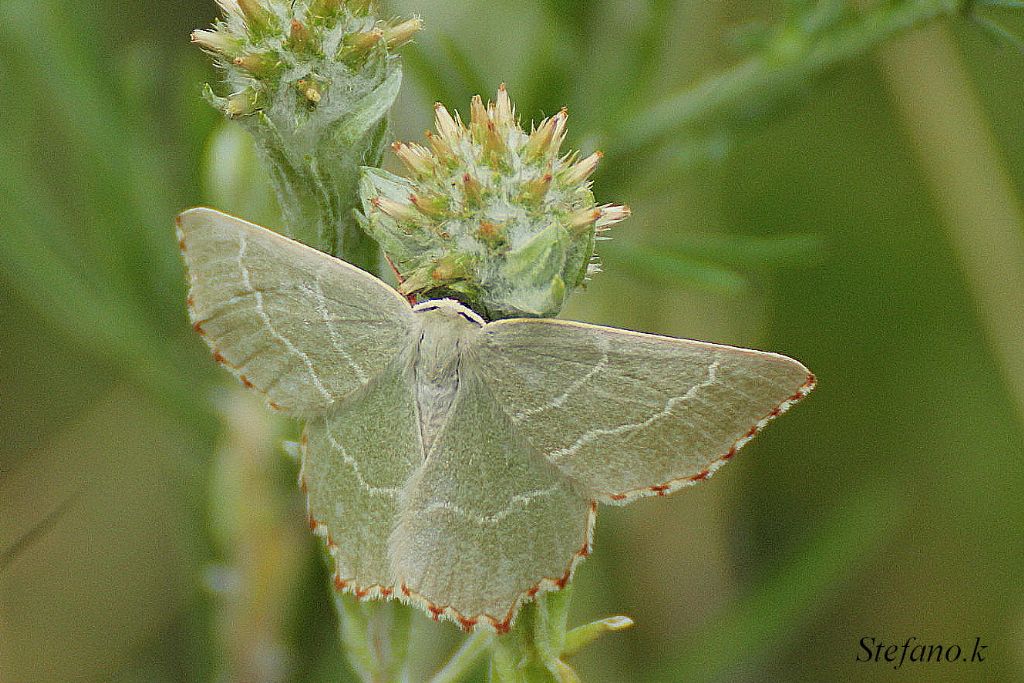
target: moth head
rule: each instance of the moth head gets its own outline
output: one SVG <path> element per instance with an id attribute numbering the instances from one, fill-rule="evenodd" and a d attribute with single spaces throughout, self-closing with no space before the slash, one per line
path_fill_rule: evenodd
<path id="1" fill-rule="evenodd" d="M 558 314 L 568 297 L 595 269 L 594 245 L 597 235 L 630 215 L 626 207 L 596 204 L 589 179 L 601 159 L 600 152 L 584 157 L 575 152 L 561 153 L 568 115 L 565 110 L 539 123 L 528 133 L 521 127 L 504 85 L 494 101 L 485 105 L 479 95 L 472 100 L 469 125 L 438 103 L 435 109 L 435 133 L 427 133 L 427 145 L 396 143 L 392 149 L 408 170 L 406 178 L 373 168 L 364 169 L 361 187 L 364 228 L 379 241 L 401 277 L 401 292 L 420 298 L 449 297 L 458 299 L 488 319 L 528 316 L 549 317 Z"/>
<path id="2" fill-rule="evenodd" d="M 454 323 L 461 328 L 475 329 L 483 326 L 487 323 L 471 309 L 452 299 L 439 299 L 437 300 L 429 300 L 416 304 L 413 308 L 413 312 L 427 317 L 446 320 L 450 323 Z"/>

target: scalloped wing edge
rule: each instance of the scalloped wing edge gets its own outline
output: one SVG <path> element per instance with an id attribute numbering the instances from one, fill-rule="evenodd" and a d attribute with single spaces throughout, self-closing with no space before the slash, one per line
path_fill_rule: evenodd
<path id="1" fill-rule="evenodd" d="M 670 480 L 661 484 L 622 492 L 599 494 L 596 499 L 605 504 L 621 506 L 645 497 L 656 496 L 666 496 L 687 487 L 695 485 L 710 478 L 719 469 L 733 458 L 741 448 L 749 442 L 773 420 L 789 410 L 792 406 L 804 399 L 815 387 L 817 382 L 816 376 L 808 371 L 808 377 L 795 393 L 780 403 L 759 420 L 741 437 L 734 442 L 727 452 L 715 459 L 703 470 L 697 474 Z"/>

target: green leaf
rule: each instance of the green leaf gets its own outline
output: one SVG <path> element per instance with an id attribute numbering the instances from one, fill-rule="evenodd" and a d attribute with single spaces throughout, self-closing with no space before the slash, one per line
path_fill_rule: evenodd
<path id="1" fill-rule="evenodd" d="M 635 624 L 629 617 L 621 616 L 613 616 L 591 622 L 573 629 L 566 634 L 561 654 L 563 658 L 572 656 L 604 635 L 630 628 Z"/>
<path id="2" fill-rule="evenodd" d="M 645 246 L 607 242 L 600 248 L 600 254 L 609 269 L 634 273 L 638 276 L 671 286 L 691 287 L 728 295 L 738 295 L 747 291 L 751 285 L 744 276 L 734 270 L 705 261 L 682 255 L 669 254 L 662 250 Z"/>
<path id="3" fill-rule="evenodd" d="M 959 14 L 961 3 L 956 0 L 914 0 L 896 4 L 879 3 L 838 28 L 817 35 L 793 34 L 780 44 L 777 40 L 764 52 L 753 56 L 725 71 L 707 78 L 694 85 L 624 118 L 624 123 L 607 137 L 605 147 L 610 156 L 638 150 L 674 133 L 714 119 L 728 118 L 740 110 L 748 110 L 764 99 L 794 93 L 809 80 L 840 64 L 864 54 L 887 39 L 941 16 Z M 796 50 L 791 42 L 797 38 Z"/>

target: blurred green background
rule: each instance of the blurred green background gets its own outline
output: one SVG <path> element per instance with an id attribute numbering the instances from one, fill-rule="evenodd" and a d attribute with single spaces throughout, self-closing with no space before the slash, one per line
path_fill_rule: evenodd
<path id="1" fill-rule="evenodd" d="M 503 80 L 526 120 L 570 106 L 570 146 L 610 151 L 595 190 L 600 201 L 629 203 L 635 214 L 603 246 L 605 272 L 575 298 L 564 317 L 777 351 L 797 357 L 818 373 L 819 389 L 706 485 L 600 514 L 594 556 L 577 572 L 573 622 L 621 612 L 638 623 L 575 659 L 585 681 L 1024 680 L 1024 223 L 1019 196 L 1024 177 L 1024 56 L 965 20 L 940 20 L 815 78 L 782 83 L 640 147 L 628 144 L 636 112 L 764 49 L 767 24 L 846 3 L 666 0 L 402 0 L 386 4 L 394 14 L 421 14 L 428 28 L 405 54 L 406 83 L 393 117 L 396 138 L 420 140 L 436 99 L 465 112 L 472 93 L 491 94 Z M 223 161 L 251 154 L 244 139 L 200 99 L 201 84 L 216 77 L 187 35 L 215 18 L 214 2 L 0 0 L 0 625 L 0 681 L 345 681 L 330 596 L 294 483 L 295 467 L 278 445 L 295 427 L 273 422 L 219 371 L 187 324 L 172 218 L 181 209 L 206 202 L 273 225 L 274 209 L 265 187 Z M 988 645 L 984 664 L 857 663 L 862 637 L 900 644 L 909 636 L 928 642 Z M 413 680 L 437 666 L 460 634 L 416 614 Z M 1010 27 L 1024 28 L 1018 17 L 995 11 Z"/>

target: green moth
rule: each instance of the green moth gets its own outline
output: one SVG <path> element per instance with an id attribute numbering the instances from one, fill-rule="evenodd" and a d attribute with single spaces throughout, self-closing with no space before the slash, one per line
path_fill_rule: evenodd
<path id="1" fill-rule="evenodd" d="M 506 319 L 488 323 L 462 304 L 445 298 L 412 305 L 392 287 L 356 267 L 263 228 L 202 207 L 178 216 L 179 237 L 191 280 L 189 306 L 194 326 L 212 348 L 215 358 L 237 375 L 244 385 L 263 392 L 272 408 L 305 420 L 300 479 L 307 496 L 311 528 L 324 538 L 335 561 L 335 585 L 360 597 L 404 599 L 469 630 L 478 625 L 507 632 L 519 607 L 539 592 L 565 587 L 578 561 L 589 553 L 597 503 L 624 504 L 643 496 L 665 494 L 707 478 L 772 419 L 810 392 L 815 377 L 801 363 L 781 355 L 551 319 Z"/>

